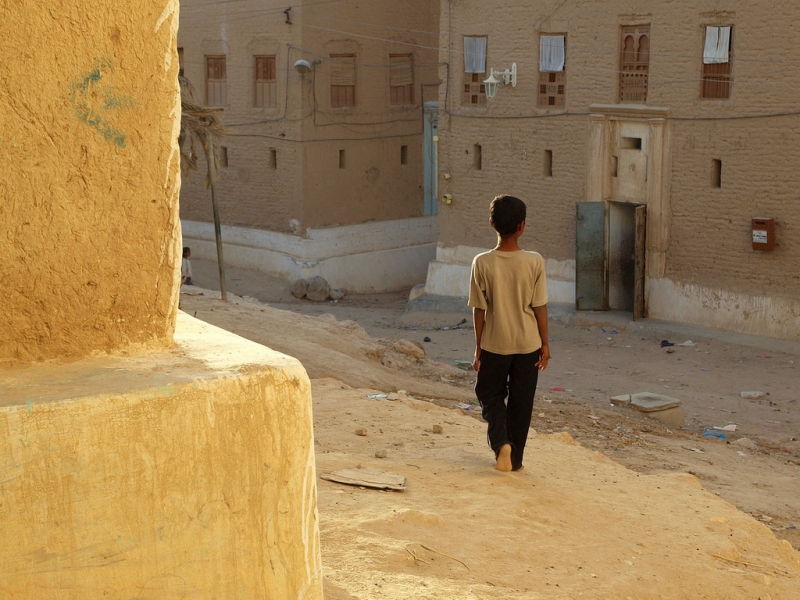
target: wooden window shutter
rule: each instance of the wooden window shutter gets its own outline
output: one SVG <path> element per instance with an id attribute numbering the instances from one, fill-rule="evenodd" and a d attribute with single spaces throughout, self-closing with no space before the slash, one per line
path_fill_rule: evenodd
<path id="1" fill-rule="evenodd" d="M 547 108 L 564 109 L 566 105 L 566 35 L 563 35 L 564 43 L 564 62 L 560 71 L 542 70 L 542 60 L 540 55 L 540 66 L 537 105 L 542 108 Z M 540 40 L 540 50 L 542 45 Z"/>
<path id="2" fill-rule="evenodd" d="M 355 54 L 331 54 L 331 72 L 331 107 L 338 108 L 355 106 L 355 85 L 356 81 L 355 60 Z"/>
<path id="3" fill-rule="evenodd" d="M 331 85 L 342 86 L 355 86 L 355 55 L 351 54 L 331 54 Z"/>
<path id="4" fill-rule="evenodd" d="M 413 59 L 411 54 L 405 54 L 401 55 L 390 55 L 390 104 L 395 105 L 409 105 L 413 104 Z"/>
<path id="5" fill-rule="evenodd" d="M 390 55 L 390 86 L 396 86 L 413 85 L 413 72 L 412 55 L 407 54 L 405 55 Z"/>
<path id="6" fill-rule="evenodd" d="M 632 103 L 645 104 L 647 99 L 649 76 L 650 32 L 650 25 L 622 27 L 620 52 L 619 101 L 623 103 Z"/>
<path id="7" fill-rule="evenodd" d="M 706 64 L 704 59 L 702 77 L 701 98 L 706 99 L 726 99 L 730 98 L 732 85 L 733 37 L 733 29 L 731 26 L 728 44 L 728 58 L 726 62 L 713 62 Z"/>
<path id="8" fill-rule="evenodd" d="M 206 56 L 206 104 L 209 106 L 227 106 L 227 87 L 226 56 Z"/>

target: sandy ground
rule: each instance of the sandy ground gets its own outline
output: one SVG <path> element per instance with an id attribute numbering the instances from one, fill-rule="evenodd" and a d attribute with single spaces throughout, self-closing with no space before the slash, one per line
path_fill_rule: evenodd
<path id="1" fill-rule="evenodd" d="M 494 473 L 483 424 L 475 412 L 456 409 L 454 404 L 475 401 L 471 389 L 474 374 L 455 368 L 454 360 L 472 356 L 472 330 L 454 320 L 449 329 L 403 320 L 406 293 L 348 297 L 336 304 L 293 300 L 286 283 L 244 270 L 229 271 L 229 290 L 259 299 L 267 305 L 238 299 L 226 305 L 206 295 L 181 297 L 184 311 L 300 359 L 313 379 L 318 473 L 360 466 L 379 468 L 406 476 L 409 488 L 404 493 L 366 490 L 318 481 L 326 598 L 800 598 L 800 561 L 788 542 L 800 548 L 800 420 L 797 366 L 800 352 L 768 341 L 697 333 L 694 347 L 675 347 L 670 355 L 658 344 L 663 333 L 628 327 L 623 322 L 550 325 L 554 360 L 541 378 L 524 476 Z M 680 398 L 686 407 L 687 427 L 677 431 L 634 411 L 608 404 L 612 394 L 653 391 Z M 394 342 L 403 337 L 425 348 L 428 357 L 419 361 L 395 350 Z M 213 286 L 216 265 L 193 260 L 196 282 Z M 726 440 L 702 437 L 704 426 L 737 424 Z M 366 393 L 402 391 L 399 401 L 368 399 Z M 743 400 L 739 392 L 753 390 L 769 393 L 761 400 Z M 368 435 L 356 436 L 355 429 L 364 427 Z"/>

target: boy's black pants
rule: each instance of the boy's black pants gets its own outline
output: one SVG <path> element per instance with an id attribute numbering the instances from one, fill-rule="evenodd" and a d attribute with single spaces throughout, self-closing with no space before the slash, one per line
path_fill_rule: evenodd
<path id="1" fill-rule="evenodd" d="M 480 364 L 475 391 L 482 408 L 482 415 L 488 424 L 488 442 L 496 456 L 502 445 L 510 444 L 512 448 L 511 458 L 513 471 L 523 467 L 523 456 L 531 421 L 533 406 L 539 371 L 536 365 L 540 358 L 541 350 L 526 354 L 500 355 L 482 349 Z"/>

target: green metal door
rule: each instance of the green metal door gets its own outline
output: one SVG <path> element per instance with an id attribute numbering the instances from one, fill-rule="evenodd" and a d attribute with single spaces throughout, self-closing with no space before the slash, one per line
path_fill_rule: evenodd
<path id="1" fill-rule="evenodd" d="M 606 253 L 606 207 L 604 202 L 578 202 L 577 206 L 576 225 L 576 310 L 608 310 L 607 274 Z"/>
<path id="2" fill-rule="evenodd" d="M 423 162 L 424 196 L 423 215 L 434 215 L 438 213 L 437 190 L 438 180 L 437 155 L 438 119 L 438 102 L 426 102 L 424 108 Z"/>

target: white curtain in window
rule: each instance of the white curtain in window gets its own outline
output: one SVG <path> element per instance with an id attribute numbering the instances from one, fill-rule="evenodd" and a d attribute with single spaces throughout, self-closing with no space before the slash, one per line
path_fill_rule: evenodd
<path id="1" fill-rule="evenodd" d="M 483 37 L 464 37 L 464 49 L 465 73 L 486 73 L 486 58 L 487 38 Z"/>
<path id="2" fill-rule="evenodd" d="M 708 26 L 706 29 L 706 34 L 703 60 L 704 64 L 720 64 L 729 62 L 729 55 L 731 26 L 721 27 Z"/>
<path id="3" fill-rule="evenodd" d="M 564 70 L 565 66 L 565 36 L 540 36 L 540 63 L 539 68 L 540 72 L 560 72 Z"/>

